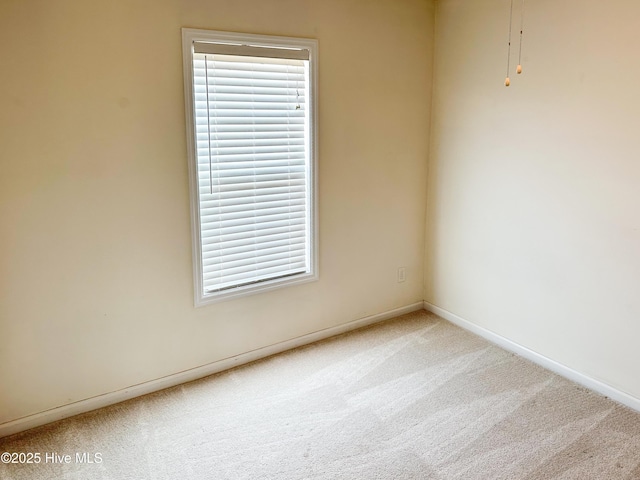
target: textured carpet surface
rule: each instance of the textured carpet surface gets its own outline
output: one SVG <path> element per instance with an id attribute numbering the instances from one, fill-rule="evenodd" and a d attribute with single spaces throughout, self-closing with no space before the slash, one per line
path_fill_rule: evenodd
<path id="1" fill-rule="evenodd" d="M 75 417 L 0 440 L 0 452 L 40 452 L 41 463 L 28 465 L 0 464 L 0 478 L 13 480 L 96 479 L 166 480 L 235 479 L 549 479 L 640 479 L 640 415 L 505 351 L 429 313 L 422 311 L 231 370 L 211 377 Z M 44 454 L 71 455 L 71 463 L 44 462 Z M 100 453 L 101 463 L 76 462 L 76 453 L 87 453 L 94 462 Z"/>

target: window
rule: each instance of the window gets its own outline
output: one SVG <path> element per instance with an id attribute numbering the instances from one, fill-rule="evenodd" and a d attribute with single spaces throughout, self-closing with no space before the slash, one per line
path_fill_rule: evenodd
<path id="1" fill-rule="evenodd" d="M 193 242 L 195 303 L 200 305 L 240 295 L 317 279 L 315 129 L 315 97 L 317 46 L 316 40 L 187 29 L 183 29 L 183 47 Z"/>

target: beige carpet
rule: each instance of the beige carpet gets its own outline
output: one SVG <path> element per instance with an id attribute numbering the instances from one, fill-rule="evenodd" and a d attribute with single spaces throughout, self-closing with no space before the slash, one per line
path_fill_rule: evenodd
<path id="1" fill-rule="evenodd" d="M 426 312 L 418 312 L 197 381 L 0 440 L 0 451 L 71 454 L 72 464 L 0 465 L 0 478 L 15 480 L 91 479 L 136 480 L 263 479 L 614 479 L 640 479 L 640 415 L 544 370 Z M 76 452 L 101 453 L 102 463 L 84 464 L 74 462 Z"/>

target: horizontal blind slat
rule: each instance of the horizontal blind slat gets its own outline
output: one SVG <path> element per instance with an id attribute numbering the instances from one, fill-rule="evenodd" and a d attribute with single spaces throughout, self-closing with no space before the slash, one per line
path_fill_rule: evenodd
<path id="1" fill-rule="evenodd" d="M 279 222 L 288 222 L 279 224 L 279 226 L 292 226 L 304 224 L 303 210 L 300 215 L 296 216 L 284 214 L 269 215 L 268 218 L 259 218 L 247 216 L 213 222 L 203 223 L 203 231 L 209 225 L 213 223 L 219 224 L 215 228 L 219 232 L 214 234 L 203 233 L 203 238 L 209 235 L 223 240 L 227 234 L 232 234 L 240 232 L 256 232 L 254 237 L 258 238 L 262 229 L 254 228 L 259 225 L 268 224 L 272 226 Z M 255 220 L 252 224 L 252 219 Z"/>
<path id="2" fill-rule="evenodd" d="M 245 195 L 250 195 L 254 192 L 258 193 L 258 190 L 264 190 L 277 189 L 285 187 L 305 186 L 305 178 L 299 178 L 297 179 L 278 179 L 266 180 L 259 183 L 255 182 L 232 182 L 210 185 L 204 185 L 200 184 L 201 187 L 205 187 L 201 195 L 202 201 L 213 200 L 219 195 L 237 193 L 241 190 L 245 190 Z"/>
<path id="3" fill-rule="evenodd" d="M 287 234 L 292 236 L 296 233 L 304 232 L 305 225 L 302 223 L 291 225 L 272 225 L 271 227 L 262 229 L 260 231 L 248 230 L 229 232 L 220 235 L 210 234 L 204 237 L 206 243 L 204 251 L 212 251 L 215 249 L 223 249 L 247 244 L 251 242 L 266 241 L 272 236 L 278 234 Z"/>
<path id="4" fill-rule="evenodd" d="M 204 240 L 207 237 L 217 237 L 222 238 L 228 235 L 233 235 L 242 233 L 249 234 L 256 231 L 256 236 L 260 234 L 261 230 L 268 230 L 281 227 L 292 227 L 298 225 L 304 225 L 304 218 L 303 218 L 281 219 L 268 221 L 257 223 L 250 223 L 239 225 L 232 225 L 220 227 L 214 224 L 218 222 L 207 223 L 203 222 L 202 227 L 202 236 Z"/>
<path id="5" fill-rule="evenodd" d="M 263 271 L 267 273 L 255 274 L 250 276 L 244 275 L 241 278 L 224 281 L 210 282 L 213 286 L 204 288 L 206 293 L 213 293 L 223 291 L 226 289 L 232 289 L 236 287 L 253 284 L 273 279 L 283 278 L 306 272 L 304 265 L 298 267 L 294 266 L 286 271 L 281 268 L 275 269 L 267 269 Z"/>
<path id="6" fill-rule="evenodd" d="M 219 277 L 221 280 L 233 278 L 244 278 L 252 276 L 256 272 L 262 272 L 269 270 L 276 272 L 280 270 L 290 269 L 293 265 L 296 268 L 305 268 L 305 256 L 303 254 L 296 257 L 291 257 L 285 256 L 281 258 L 269 259 L 262 261 L 245 265 L 237 266 L 220 270 L 216 269 L 212 269 L 212 271 L 203 271 L 204 278 L 212 278 Z"/>
<path id="7" fill-rule="evenodd" d="M 206 243 L 203 247 L 203 251 L 208 254 L 218 250 L 238 247 L 252 243 L 255 243 L 257 239 L 266 244 L 275 239 L 282 238 L 294 238 L 298 236 L 305 235 L 305 225 L 298 225 L 294 226 L 276 227 L 268 229 L 264 229 L 259 232 L 259 236 L 254 235 L 255 232 L 240 232 L 236 234 L 225 235 L 224 239 L 214 236 L 208 237 Z"/>
<path id="8" fill-rule="evenodd" d="M 284 246 L 243 251 L 237 254 L 229 254 L 226 252 L 216 257 L 209 258 L 207 262 L 203 262 L 204 272 L 209 273 L 218 271 L 222 271 L 226 274 L 234 274 L 233 269 L 243 269 L 250 266 L 258 266 L 266 264 L 270 266 L 292 262 L 297 262 L 304 254 L 305 248 L 303 244 L 297 246 L 292 244 L 291 246 Z"/>
<path id="9" fill-rule="evenodd" d="M 222 205 L 227 204 L 231 204 L 236 201 L 244 201 L 251 198 L 272 198 L 272 196 L 286 194 L 290 192 L 297 195 L 305 194 L 306 190 L 306 185 L 302 185 L 292 186 L 288 185 L 270 188 L 259 189 L 250 191 L 251 195 L 248 195 L 247 191 L 238 191 L 234 190 L 219 192 L 215 195 L 208 195 L 204 192 L 201 193 L 200 204 L 203 208 L 209 208 L 218 202 Z"/>
<path id="10" fill-rule="evenodd" d="M 248 197 L 243 200 L 238 199 L 235 203 L 228 203 L 221 205 L 217 203 L 212 206 L 201 206 L 200 211 L 201 217 L 218 214 L 224 214 L 234 212 L 241 212 L 249 209 L 253 209 L 261 211 L 271 211 L 277 209 L 286 208 L 291 205 L 306 205 L 304 196 L 298 195 L 297 197 L 285 196 L 280 195 L 272 199 L 264 200 L 265 199 L 258 200 L 254 197 Z"/>
<path id="11" fill-rule="evenodd" d="M 305 248 L 306 240 L 304 234 L 299 234 L 297 237 L 288 235 L 282 238 L 268 241 L 263 241 L 258 244 L 255 242 L 249 242 L 239 245 L 224 248 L 224 257 L 233 259 L 232 256 L 237 255 L 243 255 L 247 252 L 251 252 L 259 248 L 265 251 L 282 247 L 292 247 L 296 248 L 300 245 Z M 203 264 L 218 263 L 221 257 L 220 250 L 216 249 L 203 255 Z"/>

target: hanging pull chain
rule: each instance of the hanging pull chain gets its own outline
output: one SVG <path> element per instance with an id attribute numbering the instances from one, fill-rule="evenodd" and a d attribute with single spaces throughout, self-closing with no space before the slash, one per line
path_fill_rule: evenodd
<path id="1" fill-rule="evenodd" d="M 521 17 L 520 34 L 519 55 L 517 69 L 516 71 L 518 75 L 522 73 L 522 67 L 521 63 L 522 53 L 523 33 L 524 17 L 524 8 L 525 0 L 522 0 L 521 9 Z"/>
<path id="2" fill-rule="evenodd" d="M 509 26 L 508 47 L 507 62 L 507 66 L 506 77 L 504 85 L 509 88 L 510 82 L 509 74 L 510 66 L 511 44 L 512 30 L 513 8 L 513 0 L 511 0 L 510 5 Z"/>

